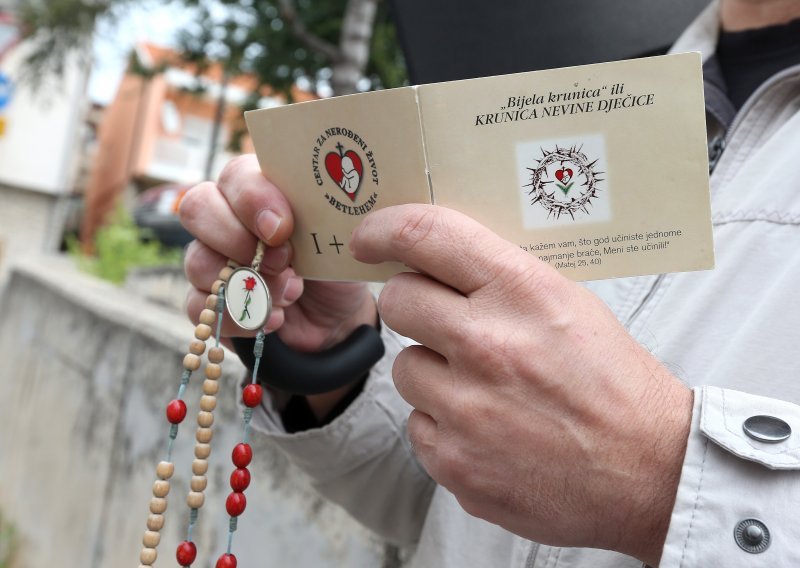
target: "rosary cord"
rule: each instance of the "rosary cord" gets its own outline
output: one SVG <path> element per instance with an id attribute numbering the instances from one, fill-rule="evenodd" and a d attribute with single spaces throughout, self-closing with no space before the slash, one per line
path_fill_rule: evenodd
<path id="1" fill-rule="evenodd" d="M 220 344 L 222 324 L 224 314 L 223 314 L 225 303 L 225 284 L 219 286 L 217 294 L 217 299 L 215 308 L 216 316 L 216 327 L 214 339 L 216 348 L 219 348 Z M 199 516 L 199 509 L 196 507 L 190 507 L 190 514 L 186 540 L 188 542 L 192 542 L 192 533 Z"/>
<path id="2" fill-rule="evenodd" d="M 242 442 L 235 447 L 232 455 L 233 461 L 237 468 L 231 476 L 231 484 L 233 491 L 229 496 L 226 502 L 226 508 L 230 516 L 227 552 L 225 556 L 231 557 L 233 535 L 238 526 L 238 516 L 242 514 L 246 506 L 244 491 L 250 483 L 250 474 L 247 468 L 252 458 L 252 451 L 249 441 L 250 426 L 254 407 L 261 403 L 263 392 L 262 388 L 257 382 L 257 372 L 262 359 L 265 337 L 266 335 L 262 329 L 257 335 L 254 348 L 255 361 L 250 384 L 245 387 L 242 394 L 242 398 L 246 407 L 243 411 L 243 431 Z"/>
<path id="3" fill-rule="evenodd" d="M 211 325 L 219 319 L 212 309 L 220 306 L 216 293 L 224 282 L 218 279 L 212 294 L 207 300 L 206 307 L 201 313 L 194 331 L 194 337 L 183 360 L 183 370 L 176 398 L 170 401 L 166 409 L 166 417 L 170 425 L 165 458 L 156 467 L 157 478 L 153 485 L 153 497 L 150 502 L 147 528 L 142 539 L 143 547 L 140 553 L 140 568 L 152 566 L 157 559 L 157 548 L 165 519 L 164 514 L 167 508 L 167 496 L 170 490 L 170 479 L 174 472 L 172 457 L 174 442 L 177 436 L 180 424 L 186 416 L 187 408 L 183 399 L 192 373 L 201 367 L 201 356 L 206 352 L 206 340 L 211 336 L 212 330 Z M 205 487 L 205 477 L 200 477 L 206 473 L 211 433 L 210 427 L 213 417 L 210 413 L 216 400 L 214 397 L 204 397 L 212 399 L 204 403 L 201 399 L 201 408 L 210 412 L 203 412 L 198 419 L 199 426 L 197 436 L 199 444 L 195 448 L 197 459 L 193 465 L 192 491 L 187 501 L 192 509 L 189 532 L 190 539 L 192 527 L 197 517 L 197 507 L 202 506 L 203 494 L 199 492 Z M 216 393 L 216 379 L 221 375 L 221 369 L 217 363 L 221 362 L 223 354 L 217 340 L 217 346 L 209 351 L 208 358 L 210 362 L 206 367 L 207 382 L 211 379 L 211 395 Z M 189 566 L 196 553 L 195 545 L 190 541 L 186 541 L 179 546 L 177 554 L 180 563 L 184 566 Z"/>

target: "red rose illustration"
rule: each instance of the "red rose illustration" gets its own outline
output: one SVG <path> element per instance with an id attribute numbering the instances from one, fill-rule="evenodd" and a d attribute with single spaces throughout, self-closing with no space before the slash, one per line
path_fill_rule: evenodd
<path id="1" fill-rule="evenodd" d="M 251 292 L 256 286 L 257 281 L 255 277 L 251 276 L 246 278 L 245 278 L 243 282 L 246 293 L 242 314 L 238 321 L 242 322 L 246 318 L 250 319 L 251 315 L 248 308 L 252 300 L 251 296 Z"/>

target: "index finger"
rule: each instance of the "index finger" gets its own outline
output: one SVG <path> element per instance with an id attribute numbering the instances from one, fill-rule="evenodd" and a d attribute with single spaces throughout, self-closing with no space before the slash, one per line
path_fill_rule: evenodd
<path id="1" fill-rule="evenodd" d="M 398 261 L 443 283 L 467 295 L 487 285 L 504 272 L 508 266 L 530 261 L 519 249 L 469 217 L 454 210 L 432 205 L 408 204 L 381 209 L 368 215 L 355 231 L 350 242 L 351 251 L 356 260 L 371 264 L 387 261 Z M 518 259 L 509 258 L 515 255 L 520 255 Z"/>
<path id="2" fill-rule="evenodd" d="M 285 242 L 293 232 L 293 217 L 290 205 L 280 190 L 263 175 L 255 155 L 249 154 L 237 158 L 228 163 L 222 172 L 217 185 L 220 191 L 226 199 L 237 218 L 254 234 L 270 246 L 277 246 Z"/>

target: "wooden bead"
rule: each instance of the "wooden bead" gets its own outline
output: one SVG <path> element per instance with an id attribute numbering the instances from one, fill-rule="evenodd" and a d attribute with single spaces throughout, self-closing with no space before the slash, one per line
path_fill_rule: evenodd
<path id="1" fill-rule="evenodd" d="M 201 355 L 204 353 L 206 346 L 205 342 L 196 339 L 191 342 L 189 346 L 189 352 L 197 355 Z"/>
<path id="2" fill-rule="evenodd" d="M 153 489 L 153 495 L 156 497 L 166 497 L 170 490 L 170 483 L 165 480 L 158 480 L 154 482 Z"/>
<path id="3" fill-rule="evenodd" d="M 164 524 L 165 516 L 158 514 L 149 514 L 147 522 L 147 528 L 151 531 L 159 531 L 163 528 Z"/>
<path id="4" fill-rule="evenodd" d="M 166 510 L 167 506 L 167 502 L 165 498 L 153 497 L 150 502 L 150 512 L 154 514 L 163 514 Z"/>
<path id="5" fill-rule="evenodd" d="M 208 395 L 213 396 L 217 394 L 219 389 L 219 384 L 217 380 L 207 379 L 203 382 L 202 389 L 204 394 Z"/>
<path id="6" fill-rule="evenodd" d="M 194 459 L 192 466 L 192 472 L 196 475 L 205 475 L 208 469 L 208 461 L 204 459 Z"/>
<path id="7" fill-rule="evenodd" d="M 218 276 L 220 280 L 227 281 L 230 277 L 233 272 L 234 272 L 234 268 L 233 268 L 229 266 L 226 266 L 222 269 L 221 269 Z"/>
<path id="8" fill-rule="evenodd" d="M 208 356 L 208 360 L 212 363 L 221 363 L 224 359 L 224 352 L 223 348 L 219 347 L 212 347 L 209 351 Z"/>
<path id="9" fill-rule="evenodd" d="M 193 353 L 189 353 L 184 356 L 183 364 L 184 368 L 188 370 L 195 371 L 199 368 L 201 364 L 201 360 L 199 356 Z"/>
<path id="10" fill-rule="evenodd" d="M 157 557 L 157 551 L 153 548 L 149 548 L 145 547 L 147 548 L 143 548 L 140 554 L 140 562 L 146 566 L 150 566 L 154 564 Z"/>
<path id="11" fill-rule="evenodd" d="M 191 508 L 198 509 L 202 507 L 204 503 L 204 493 L 195 491 L 190 491 L 187 497 L 187 505 Z"/>
<path id="12" fill-rule="evenodd" d="M 216 310 L 216 308 L 218 300 L 218 296 L 216 294 L 212 294 L 207 297 L 205 305 L 205 308 L 213 310 Z"/>
<path id="13" fill-rule="evenodd" d="M 196 326 L 195 331 L 195 337 L 200 340 L 205 341 L 211 336 L 212 332 L 212 328 L 206 324 L 201 323 Z"/>
<path id="14" fill-rule="evenodd" d="M 200 492 L 204 491 L 207 485 L 207 477 L 200 475 L 196 475 L 191 477 L 190 486 L 193 491 Z"/>
<path id="15" fill-rule="evenodd" d="M 211 446 L 206 443 L 199 443 L 195 445 L 195 456 L 200 459 L 206 459 L 210 456 L 211 450 Z"/>
<path id="16" fill-rule="evenodd" d="M 202 443 L 207 444 L 211 442 L 213 436 L 213 432 L 211 428 L 201 427 L 197 429 L 196 436 L 196 441 Z"/>
<path id="17" fill-rule="evenodd" d="M 214 410 L 216 406 L 216 397 L 214 396 L 203 395 L 200 400 L 200 406 L 201 410 L 205 411 L 210 412 Z"/>
<path id="18" fill-rule="evenodd" d="M 223 281 L 218 279 L 212 284 L 211 291 L 214 294 L 218 294 L 220 288 L 224 283 Z"/>
<path id="19" fill-rule="evenodd" d="M 212 412 L 200 411 L 197 418 L 198 425 L 203 428 L 209 428 L 213 425 L 214 417 Z"/>
<path id="20" fill-rule="evenodd" d="M 157 466 L 156 470 L 157 476 L 161 479 L 166 480 L 171 478 L 174 472 L 174 465 L 170 462 L 165 461 L 161 461 Z"/>
<path id="21" fill-rule="evenodd" d="M 206 365 L 205 370 L 205 375 L 208 379 L 215 380 L 220 378 L 222 373 L 221 366 L 218 364 L 211 362 Z"/>
<path id="22" fill-rule="evenodd" d="M 212 310 L 206 308 L 201 311 L 199 318 L 200 323 L 202 323 L 211 326 L 216 322 L 216 311 Z"/>
<path id="23" fill-rule="evenodd" d="M 148 530 L 144 534 L 143 538 L 143 542 L 144 546 L 148 548 L 155 549 L 158 545 L 160 541 L 160 533 L 155 531 Z"/>

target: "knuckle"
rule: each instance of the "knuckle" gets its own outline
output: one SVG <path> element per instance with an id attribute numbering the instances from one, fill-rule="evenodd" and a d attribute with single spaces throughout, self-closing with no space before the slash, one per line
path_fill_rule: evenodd
<path id="1" fill-rule="evenodd" d="M 231 159 L 224 167 L 220 174 L 218 182 L 220 186 L 228 187 L 235 184 L 238 177 L 244 172 L 252 168 L 253 166 L 253 155 L 245 154 Z"/>
<path id="2" fill-rule="evenodd" d="M 404 214 L 402 219 L 395 229 L 392 236 L 394 241 L 399 248 L 403 250 L 411 250 L 418 244 L 426 239 L 434 229 L 438 222 L 438 215 L 433 208 L 425 208 L 421 209 L 415 209 Z"/>
<path id="3" fill-rule="evenodd" d="M 403 398 L 407 400 L 408 392 L 414 389 L 415 380 L 414 367 L 414 362 L 419 352 L 420 346 L 409 346 L 401 351 L 396 357 L 393 363 L 392 372 L 392 378 L 397 389 Z"/>
<path id="4" fill-rule="evenodd" d="M 462 509 L 471 516 L 478 518 L 482 518 L 483 509 L 479 506 L 478 501 L 469 497 L 467 494 L 461 493 L 456 495 L 456 499 Z"/>
<path id="5" fill-rule="evenodd" d="M 211 182 L 203 182 L 192 187 L 184 196 L 180 202 L 178 213 L 180 221 L 187 229 L 198 216 L 206 201 L 206 196 L 211 192 L 217 189 L 215 185 Z"/>
<path id="6" fill-rule="evenodd" d="M 562 277 L 545 263 L 535 259 L 515 255 L 503 264 L 504 268 L 502 276 L 504 292 L 508 295 L 518 293 L 541 305 L 546 300 L 555 296 L 559 289 L 559 284 Z"/>
<path id="7" fill-rule="evenodd" d="M 444 445 L 437 454 L 437 464 L 441 483 L 447 487 L 452 488 L 463 488 L 469 483 L 470 469 L 464 462 L 460 453 L 448 445 Z"/>
<path id="8" fill-rule="evenodd" d="M 189 272 L 193 270 L 198 263 L 198 256 L 200 246 L 199 241 L 196 239 L 190 242 L 187 246 L 184 253 L 184 268 L 188 276 Z"/>
<path id="9" fill-rule="evenodd" d="M 408 283 L 412 280 L 413 275 L 409 273 L 401 273 L 390 278 L 386 283 L 378 296 L 377 303 L 377 309 L 385 323 L 391 327 L 394 322 L 397 314 L 397 310 L 403 305 L 402 298 L 407 288 Z"/>
<path id="10" fill-rule="evenodd" d="M 416 448 L 421 449 L 427 446 L 427 441 L 423 435 L 425 418 L 420 411 L 412 410 L 407 420 L 407 424 L 406 426 L 409 439 Z"/>

